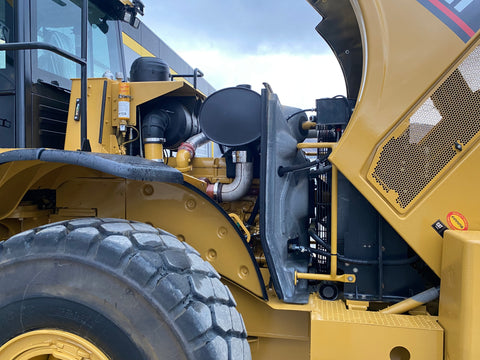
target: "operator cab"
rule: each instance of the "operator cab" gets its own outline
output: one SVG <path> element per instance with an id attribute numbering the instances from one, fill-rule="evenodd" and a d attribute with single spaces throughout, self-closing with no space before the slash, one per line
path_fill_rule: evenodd
<path id="1" fill-rule="evenodd" d="M 0 51 L 0 144 L 4 147 L 40 147 L 63 148 L 65 136 L 71 79 L 80 77 L 80 66 L 54 53 L 44 50 L 30 50 L 26 51 Z M 22 0 L 18 1 L 0 0 L 0 43 L 25 42 L 45 42 L 80 57 L 81 49 L 81 1 L 69 0 Z M 124 5 L 118 2 L 105 1 L 96 3 L 90 0 L 88 19 L 88 77 L 102 77 L 106 71 L 124 76 L 122 62 L 120 28 L 119 21 Z M 30 32 L 23 30 L 30 27 Z"/>

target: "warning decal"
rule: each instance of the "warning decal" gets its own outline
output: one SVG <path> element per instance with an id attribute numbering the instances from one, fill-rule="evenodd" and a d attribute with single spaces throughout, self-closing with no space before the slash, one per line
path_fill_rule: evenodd
<path id="1" fill-rule="evenodd" d="M 450 228 L 454 230 L 468 230 L 468 222 L 465 216 L 462 214 L 458 212 L 454 211 L 455 212 L 450 212 L 447 216 L 447 222 Z"/>

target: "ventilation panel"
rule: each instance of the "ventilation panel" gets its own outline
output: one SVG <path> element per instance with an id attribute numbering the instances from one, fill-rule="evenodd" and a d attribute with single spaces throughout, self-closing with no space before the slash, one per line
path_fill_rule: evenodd
<path id="1" fill-rule="evenodd" d="M 380 147 L 368 172 L 368 179 L 386 198 L 399 212 L 404 213 L 433 186 L 435 180 L 439 177 L 469 149 L 479 134 L 480 130 L 480 47 L 477 47 L 410 117 L 405 119 Z"/>

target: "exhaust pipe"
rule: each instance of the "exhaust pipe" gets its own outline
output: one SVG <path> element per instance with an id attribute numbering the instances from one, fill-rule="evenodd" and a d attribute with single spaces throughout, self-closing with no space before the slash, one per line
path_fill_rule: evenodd
<path id="1" fill-rule="evenodd" d="M 219 202 L 228 202 L 238 200 L 244 196 L 245 196 L 249 189 L 253 178 L 253 162 L 247 162 L 247 151 L 233 151 L 233 160 L 236 164 L 236 171 L 234 180 L 229 184 L 223 184 L 219 182 L 213 184 L 209 184 L 206 191 L 208 196 Z"/>

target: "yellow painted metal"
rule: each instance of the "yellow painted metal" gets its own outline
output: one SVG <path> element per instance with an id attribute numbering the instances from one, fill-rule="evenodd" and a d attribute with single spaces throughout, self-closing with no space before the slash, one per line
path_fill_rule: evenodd
<path id="1" fill-rule="evenodd" d="M 181 185 L 162 183 L 148 183 L 137 181 L 126 181 L 126 218 L 152 224 L 173 234 L 191 245 L 225 277 L 258 296 L 263 296 L 262 289 L 263 280 L 259 280 L 253 260 L 242 240 L 235 225 L 220 212 L 218 208 L 198 192 Z"/>
<path id="2" fill-rule="evenodd" d="M 206 192 L 207 186 L 207 182 L 203 180 L 201 180 L 196 177 L 191 176 L 186 174 L 183 174 L 184 180 L 185 182 L 190 184 L 194 186 L 198 189 L 202 191 L 202 192 Z"/>
<path id="3" fill-rule="evenodd" d="M 181 167 L 177 165 L 177 157 L 170 157 L 166 160 L 166 164 L 177 169 L 182 171 L 186 175 L 187 175 L 201 179 L 207 179 L 211 183 L 219 182 L 224 183 L 228 183 L 232 181 L 232 179 L 229 179 L 226 175 L 226 163 L 225 158 L 198 157 L 194 157 L 190 162 L 191 165 L 187 168 L 184 168 L 185 163 L 180 162 Z"/>
<path id="4" fill-rule="evenodd" d="M 252 356 L 253 360 L 274 359 L 278 360 L 305 359 L 310 359 L 310 344 L 311 338 L 309 332 L 310 317 L 308 305 L 302 306 L 288 305 L 283 303 L 277 299 L 274 290 L 269 290 L 268 295 L 270 300 L 267 302 L 261 300 L 244 291 L 228 281 L 224 281 L 231 291 L 237 303 L 237 308 L 242 315 L 247 329 Z"/>
<path id="5" fill-rule="evenodd" d="M 88 79 L 87 100 L 88 104 L 87 115 L 88 120 L 87 133 L 93 152 L 119 154 L 123 154 L 122 143 L 126 142 L 125 133 L 121 133 L 119 128 L 121 124 L 134 127 L 137 125 L 136 116 L 138 106 L 150 100 L 163 96 L 197 97 L 204 98 L 202 94 L 186 83 L 181 81 L 145 82 L 129 83 L 130 91 L 130 119 L 118 119 L 118 106 L 121 82 L 114 80 L 102 78 Z M 80 97 L 80 79 L 72 79 L 72 91 L 70 100 L 65 145 L 65 149 L 75 151 L 80 148 L 80 142 L 81 122 L 74 118 L 76 102 Z M 102 115 L 102 106 L 104 87 L 106 85 L 104 113 Z"/>
<path id="6" fill-rule="evenodd" d="M 119 143 L 117 136 L 121 136 L 118 131 L 119 122 L 117 118 L 117 111 L 116 102 L 118 98 L 118 92 L 116 98 L 112 92 L 112 85 L 119 82 L 108 79 L 99 78 L 97 79 L 89 79 L 87 86 L 87 101 L 88 105 L 87 112 L 88 123 L 87 130 L 87 134 L 93 152 L 121 154 Z M 80 148 L 81 121 L 74 119 L 76 102 L 80 97 L 80 79 L 72 79 L 72 90 L 70 98 L 68 121 L 64 149 L 75 151 Z M 107 87 L 104 112 L 104 120 L 103 124 L 101 123 L 102 115 L 102 103 L 104 83 Z"/>
<path id="7" fill-rule="evenodd" d="M 332 165 L 332 173 L 331 196 L 331 229 L 330 227 L 331 235 L 331 250 L 330 273 L 331 277 L 337 277 L 337 264 L 338 260 L 337 256 L 338 246 L 338 237 L 337 239 L 338 231 L 337 227 L 338 223 L 338 172 L 336 167 Z"/>
<path id="8" fill-rule="evenodd" d="M 14 212 L 23 196 L 29 188 L 34 188 L 35 183 L 50 172 L 62 166 L 62 164 L 50 163 L 43 163 L 39 161 L 24 161 L 20 162 L 10 163 L 0 165 L 0 219 L 7 218 Z"/>
<path id="9" fill-rule="evenodd" d="M 447 71 L 448 77 L 440 79 L 410 111 L 399 121 L 388 135 L 381 143 L 376 151 L 367 173 L 367 178 L 371 184 L 390 204 L 393 209 L 400 214 L 406 214 L 424 197 L 430 193 L 434 193 L 437 182 L 451 171 L 455 164 L 480 138 L 480 133 L 468 125 L 468 121 L 476 121 L 475 115 L 459 114 L 466 107 L 477 107 L 477 105 L 469 103 L 469 97 L 474 97 L 474 91 L 467 86 L 468 91 L 461 85 L 465 81 L 462 75 L 454 74 L 453 70 L 458 67 L 458 63 Z M 415 162 L 420 164 L 425 163 L 421 169 L 422 175 L 409 178 L 411 182 L 408 188 L 403 184 L 399 185 L 394 183 L 402 183 L 406 180 L 402 173 L 408 173 L 408 166 L 412 167 Z M 438 120 L 431 114 L 435 114 L 444 121 L 442 133 L 437 132 L 432 140 L 428 138 L 430 133 L 435 132 L 433 123 Z M 463 98 L 465 103 L 458 105 L 449 104 L 444 98 L 446 94 L 457 99 Z M 395 174 L 391 178 L 385 175 L 379 176 L 375 169 L 383 169 L 387 166 L 391 168 L 388 173 Z M 408 155 L 409 159 L 402 158 L 403 164 L 395 163 L 395 159 L 403 151 Z M 479 55 L 468 53 L 472 54 L 468 64 L 480 61 Z M 454 132 L 454 138 L 450 141 L 448 132 L 456 127 L 462 130 Z M 472 75 L 479 75 L 473 70 L 465 70 Z M 478 42 L 473 47 L 478 54 Z M 460 58 L 461 62 L 465 61 L 465 54 Z M 390 182 L 385 184 L 386 176 Z M 445 83 L 450 84 L 445 90 Z M 458 124 L 463 120 L 466 124 Z M 406 146 L 412 149 L 404 150 Z M 438 163 L 434 159 L 441 159 Z"/>
<path id="10" fill-rule="evenodd" d="M 356 280 L 356 276 L 351 274 L 334 275 L 330 274 L 303 273 L 298 273 L 300 272 L 295 271 L 294 280 L 295 285 L 297 285 L 298 280 L 301 279 L 313 280 L 322 281 L 328 281 L 348 283 L 354 283 Z"/>
<path id="11" fill-rule="evenodd" d="M 118 0 L 125 5 L 133 6 L 133 3 L 129 0 Z"/>
<path id="12" fill-rule="evenodd" d="M 83 177 L 85 178 L 73 178 L 68 180 L 63 183 L 56 189 L 57 195 L 57 203 L 58 213 L 51 216 L 52 221 L 58 221 L 72 218 L 88 216 L 94 216 L 106 218 L 125 218 L 125 198 L 126 192 L 124 179 L 114 178 Z"/>
<path id="13" fill-rule="evenodd" d="M 297 144 L 297 148 L 300 149 L 322 148 L 334 149 L 338 144 L 339 143 L 335 143 L 323 142 L 317 143 L 311 142 L 313 143 L 307 142 L 303 143 L 301 143 Z"/>
<path id="14" fill-rule="evenodd" d="M 47 163 L 39 161 L 23 161 L 10 163 L 0 165 L 0 204 L 0 239 L 4 240 L 21 231 L 42 225 L 52 220 L 52 210 L 39 210 L 37 206 L 27 202 L 20 202 L 27 190 L 46 189 L 56 189 L 73 177 L 84 177 L 101 176 L 100 172 L 75 166 L 55 163 Z M 96 194 L 96 189 L 91 189 L 92 194 Z M 65 210 L 59 209 L 60 213 Z"/>
<path id="15" fill-rule="evenodd" d="M 54 329 L 39 330 L 31 331 L 18 336 L 9 341 L 0 348 L 0 358 L 7 360 L 38 360 L 42 359 L 55 360 L 110 360 L 98 347 L 88 340 L 71 333 Z"/>
<path id="16" fill-rule="evenodd" d="M 478 194 L 478 155 L 478 142 L 448 172 L 432 186 L 432 190 L 412 206 L 407 213 L 400 214 L 366 178 L 377 149 L 399 124 L 426 99 L 439 82 L 449 74 L 478 41 L 478 35 L 466 44 L 452 31 L 416 0 L 386 0 L 382 1 L 356 0 L 351 1 L 359 21 L 364 53 L 364 69 L 359 98 L 355 110 L 344 134 L 329 159 L 338 169 L 366 198 L 436 273 L 440 275 L 442 239 L 430 226 L 439 219 L 444 222 L 449 211 L 459 211 L 468 218 L 472 228 L 480 228 L 477 206 L 471 201 L 473 194 Z"/>
<path id="17" fill-rule="evenodd" d="M 351 302 L 351 309 L 348 309 L 343 301 L 324 301 L 313 293 L 306 305 L 286 304 L 277 298 L 273 289 L 268 290 L 269 301 L 264 301 L 251 295 L 230 282 L 226 281 L 238 304 L 238 308 L 244 319 L 249 336 L 253 359 L 299 359 L 322 360 L 351 359 L 393 359 L 397 360 L 416 359 L 443 360 L 443 328 L 437 324 L 437 318 L 427 315 L 392 315 L 366 310 L 369 302 Z M 394 357 L 403 353 L 407 350 L 411 357 Z"/>
<path id="18" fill-rule="evenodd" d="M 368 311 L 367 310 L 370 304 L 368 301 L 349 300 L 347 300 L 346 303 L 347 309 L 352 310 Z"/>
<path id="19" fill-rule="evenodd" d="M 0 220 L 0 225 L 2 225 L 4 229 L 4 234 L 0 234 L 0 241 L 5 240 L 17 233 L 48 223 L 50 215 L 53 213 L 53 209 L 39 209 L 38 205 L 32 202 L 21 202 L 9 216 L 8 219 Z"/>
<path id="20" fill-rule="evenodd" d="M 178 81 L 167 81 L 165 82 L 149 82 L 131 83 L 131 97 L 132 95 L 131 105 L 132 105 L 130 110 L 131 116 L 135 114 L 136 106 L 140 105 L 148 101 L 172 92 L 176 90 L 185 90 L 189 89 L 190 92 L 181 95 L 195 96 L 194 90 L 186 85 L 182 82 Z"/>
<path id="21" fill-rule="evenodd" d="M 230 213 L 229 215 L 234 221 L 242 230 L 246 237 L 246 242 L 249 243 L 250 243 L 251 239 L 251 235 L 249 231 L 243 222 L 238 215 L 234 213 Z"/>
<path id="22" fill-rule="evenodd" d="M 163 163 L 163 144 L 159 143 L 146 143 L 145 145 L 144 143 L 145 153 L 145 158 L 151 160 L 162 161 Z"/>
<path id="23" fill-rule="evenodd" d="M 176 159 L 176 167 L 179 171 L 184 172 L 192 170 L 191 161 L 191 153 L 187 150 L 183 149 L 179 149 L 177 152 Z"/>
<path id="24" fill-rule="evenodd" d="M 312 307 L 311 316 L 311 354 L 310 359 L 314 360 L 339 359 L 356 359 L 360 360 L 383 359 L 408 360 L 413 359 L 443 360 L 443 329 L 438 324 L 435 317 L 427 316 L 393 315 L 370 311 L 348 310 L 342 301 L 323 301 L 313 296 L 310 303 Z"/>
<path id="25" fill-rule="evenodd" d="M 445 231 L 444 238 L 441 277 L 439 321 L 445 330 L 445 360 L 472 360 L 480 358 L 480 344 L 478 340 L 480 336 L 480 308 L 477 303 L 480 296 L 480 231 Z"/>
<path id="26" fill-rule="evenodd" d="M 315 128 L 317 124 L 315 122 L 309 121 L 305 121 L 307 122 L 302 123 L 302 129 L 305 130 L 313 129 Z"/>

